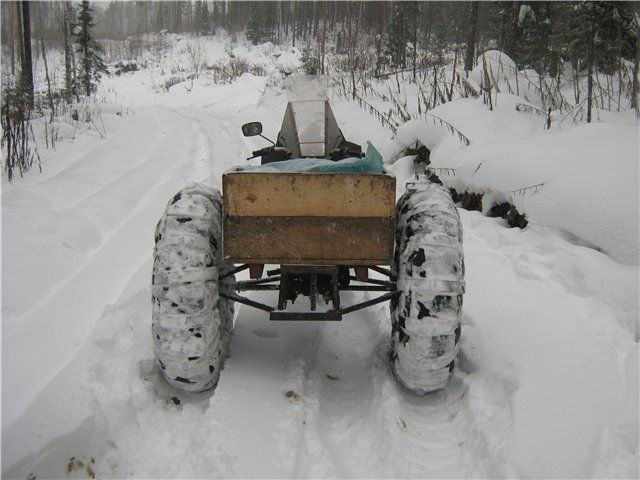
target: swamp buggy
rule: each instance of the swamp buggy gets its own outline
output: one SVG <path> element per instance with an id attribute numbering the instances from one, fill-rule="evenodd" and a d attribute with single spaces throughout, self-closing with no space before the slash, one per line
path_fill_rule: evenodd
<path id="1" fill-rule="evenodd" d="M 381 158 L 373 148 L 365 157 L 360 146 L 345 140 L 327 101 L 289 102 L 276 144 L 253 152 L 253 157 L 261 157 L 261 167 L 239 167 L 223 174 L 221 192 L 200 184 L 185 188 L 170 200 L 156 228 L 152 286 L 152 333 L 159 367 L 168 383 L 181 390 L 196 392 L 215 388 L 230 345 L 235 302 L 266 311 L 272 321 L 341 320 L 344 315 L 383 302 L 390 302 L 391 324 L 390 362 L 397 379 L 414 393 L 423 394 L 446 387 L 454 369 L 459 349 L 464 278 L 461 220 L 447 190 L 424 179 L 409 183 L 396 205 L 394 176 L 383 170 Z M 277 291 L 277 305 L 268 305 L 244 296 L 243 291 Z M 369 292 L 370 299 L 351 305 L 343 305 L 339 293 L 346 291 Z M 309 298 L 309 311 L 289 311 L 288 307 L 300 294 Z M 245 136 L 263 135 L 261 123 L 253 122 L 242 127 Z M 250 279 L 236 282 L 235 274 L 248 269 Z"/>

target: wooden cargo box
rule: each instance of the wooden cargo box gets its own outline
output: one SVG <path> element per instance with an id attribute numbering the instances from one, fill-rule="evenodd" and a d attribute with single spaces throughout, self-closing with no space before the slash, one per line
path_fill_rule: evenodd
<path id="1" fill-rule="evenodd" d="M 373 265 L 389 265 L 393 257 L 395 218 L 395 177 L 389 174 L 339 173 L 230 172 L 223 174 L 224 219 L 223 232 L 223 249 L 225 261 L 233 263 L 276 264 Z"/>

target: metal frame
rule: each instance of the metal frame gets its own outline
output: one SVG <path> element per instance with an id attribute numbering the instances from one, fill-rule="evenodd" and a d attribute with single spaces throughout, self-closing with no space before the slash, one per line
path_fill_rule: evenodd
<path id="1" fill-rule="evenodd" d="M 361 284 L 340 287 L 338 279 L 339 265 L 282 265 L 281 267 L 267 272 L 267 277 L 236 282 L 236 292 L 230 293 L 220 292 L 221 297 L 255 308 L 268 312 L 272 321 L 340 321 L 342 316 L 389 300 L 395 295 L 397 290 L 394 275 L 390 270 L 377 266 L 366 266 L 373 270 L 389 277 L 389 281 L 376 279 L 358 280 L 350 274 L 349 279 Z M 289 312 L 285 311 L 287 303 L 287 289 L 292 276 L 302 274 L 309 276 L 309 286 L 310 312 Z M 317 280 L 317 275 L 331 275 L 331 296 L 332 308 L 325 312 L 316 312 Z M 382 295 L 372 299 L 352 305 L 344 307 L 340 305 L 340 291 L 372 291 L 387 292 Z M 279 291 L 278 302 L 276 307 L 252 300 L 237 293 L 243 291 Z M 224 278 L 249 268 L 249 263 L 238 266 L 220 277 Z"/>

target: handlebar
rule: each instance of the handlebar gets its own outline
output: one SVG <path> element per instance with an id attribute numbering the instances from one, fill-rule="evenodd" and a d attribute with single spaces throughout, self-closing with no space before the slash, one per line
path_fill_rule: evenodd
<path id="1" fill-rule="evenodd" d="M 271 145 L 258 150 L 253 151 L 251 156 L 246 159 L 250 160 L 256 157 L 263 156 L 267 155 L 275 151 L 280 153 L 284 155 L 285 159 L 291 159 L 291 152 L 287 148 L 279 146 Z"/>
<path id="2" fill-rule="evenodd" d="M 328 158 L 335 161 L 343 159 L 352 157 L 359 158 L 363 158 L 365 155 L 365 153 L 360 151 L 357 149 L 347 146 L 346 147 L 338 148 L 330 152 Z"/>
<path id="3" fill-rule="evenodd" d="M 252 152 L 252 156 L 248 157 L 247 156 L 247 160 L 250 160 L 254 158 L 259 156 L 263 156 L 269 153 L 273 150 L 274 146 L 270 146 L 257 150 L 256 150 Z"/>

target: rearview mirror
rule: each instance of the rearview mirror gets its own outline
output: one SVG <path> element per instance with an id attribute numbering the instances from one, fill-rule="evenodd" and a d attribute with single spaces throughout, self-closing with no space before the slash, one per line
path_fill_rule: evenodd
<path id="1" fill-rule="evenodd" d="M 244 136 L 247 137 L 259 135 L 261 135 L 262 131 L 262 124 L 259 122 L 252 122 L 242 125 L 242 131 Z"/>

